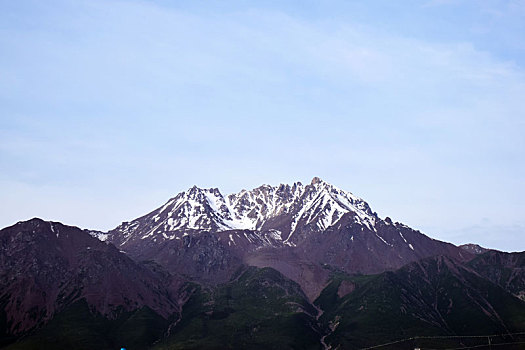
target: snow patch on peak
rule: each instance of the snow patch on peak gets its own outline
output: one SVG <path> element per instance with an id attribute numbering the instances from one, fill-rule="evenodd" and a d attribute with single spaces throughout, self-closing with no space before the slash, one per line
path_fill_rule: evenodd
<path id="1" fill-rule="evenodd" d="M 58 229 L 56 232 L 55 229 L 55 228 L 52 222 L 49 222 L 50 228 L 53 233 L 55 233 L 55 234 L 58 239 L 59 235 Z"/>
<path id="2" fill-rule="evenodd" d="M 245 190 L 225 196 L 216 188 L 202 189 L 196 186 L 180 193 L 158 209 L 129 223 L 124 223 L 116 229 L 121 232 L 122 244 L 132 238 L 132 233 L 138 232 L 141 239 L 174 239 L 180 236 L 177 231 L 206 230 L 218 232 L 232 230 L 246 230 L 266 232 L 279 232 L 278 236 L 274 233 L 268 235 L 267 239 L 280 241 L 284 244 L 292 245 L 291 239 L 299 227 L 306 227 L 310 230 L 323 231 L 337 223 L 346 213 L 353 213 L 354 221 L 376 232 L 375 226 L 377 217 L 371 210 L 366 202 L 349 192 L 343 191 L 315 176 L 308 186 L 298 182 L 291 184 L 281 184 L 277 186 L 263 185 L 251 190 Z M 237 244 L 231 237 L 229 244 Z"/>
<path id="3" fill-rule="evenodd" d="M 109 236 L 110 235 L 106 232 L 97 231 L 93 230 L 85 230 L 87 233 L 103 242 L 108 240 Z M 57 234 L 58 236 L 58 233 Z"/>
<path id="4" fill-rule="evenodd" d="M 375 231 L 376 216 L 365 201 L 349 192 L 345 191 L 325 182 L 318 177 L 314 177 L 310 185 L 304 186 L 298 181 L 292 185 L 282 184 L 277 186 L 263 185 L 250 191 L 245 190 L 223 197 L 217 188 L 204 190 L 194 187 L 188 191 L 192 198 L 199 199 L 198 194 L 202 193 L 216 220 L 215 225 L 219 231 L 238 229 L 259 230 L 270 219 L 285 214 L 292 215 L 290 230 L 285 242 L 289 240 L 299 224 L 312 225 L 320 230 L 324 230 L 333 225 L 345 214 L 351 212 L 355 214 L 357 222 L 366 226 L 371 230 Z"/>
<path id="5" fill-rule="evenodd" d="M 371 230 L 375 231 L 376 216 L 370 209 L 368 205 L 365 201 L 349 192 L 340 189 L 323 181 L 318 178 L 314 178 L 311 185 L 307 186 L 305 200 L 300 211 L 296 215 L 292 224 L 290 235 L 291 236 L 295 230 L 299 222 L 307 216 L 306 225 L 315 222 L 319 229 L 324 230 L 339 221 L 344 214 L 351 212 L 356 215 L 357 222 L 366 226 Z"/>

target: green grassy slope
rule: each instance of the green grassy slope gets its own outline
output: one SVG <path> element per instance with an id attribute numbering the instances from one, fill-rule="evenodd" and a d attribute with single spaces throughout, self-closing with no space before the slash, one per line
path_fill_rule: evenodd
<path id="1" fill-rule="evenodd" d="M 5 349 L 118 349 L 123 346 L 130 350 L 141 349 L 322 349 L 321 338 L 334 349 L 358 349 L 402 339 L 408 340 L 390 345 L 381 349 L 410 349 L 415 347 L 441 349 L 488 344 L 488 338 L 428 338 L 424 337 L 499 334 L 525 332 L 525 303 L 497 285 L 482 277 L 471 269 L 444 257 L 437 257 L 410 264 L 396 271 L 366 276 L 353 276 L 334 270 L 331 281 L 311 306 L 298 284 L 271 268 L 245 267 L 229 282 L 211 288 L 192 283 L 182 286 L 181 295 L 189 296 L 179 319 L 166 320 L 147 308 L 121 313 L 117 319 L 110 320 L 91 312 L 86 302 L 82 300 L 71 305 L 41 329 L 10 345 Z M 525 334 L 490 338 L 493 345 L 508 342 L 524 341 L 523 345 L 516 346 L 504 345 L 494 349 L 525 349 Z"/>
<path id="2" fill-rule="evenodd" d="M 355 349 L 388 342 L 393 340 L 421 336 L 488 334 L 498 334 L 516 331 L 525 331 L 525 304 L 498 286 L 484 279 L 446 258 L 434 258 L 411 264 L 397 271 L 362 277 L 338 276 L 325 290 L 315 302 L 326 311 L 321 318 L 328 335 L 326 339 L 327 343 L 347 349 Z M 404 349 L 413 345 L 438 346 L 455 346 L 459 343 L 457 339 L 452 341 L 427 339 L 390 346 L 389 349 Z M 355 284 L 355 290 L 343 297 L 337 295 L 338 287 L 344 281 Z M 469 342 L 464 339 L 460 339 L 465 344 Z"/>
<path id="3" fill-rule="evenodd" d="M 195 285 L 189 285 L 185 287 L 193 289 L 191 297 L 186 304 L 182 313 L 182 319 L 172 331 L 168 339 L 157 345 L 154 349 L 316 349 L 320 348 L 319 337 L 315 317 L 317 310 L 308 303 L 306 298 L 298 285 L 271 268 L 256 269 L 252 267 L 241 273 L 237 279 L 211 290 Z"/>
<path id="4" fill-rule="evenodd" d="M 116 320 L 109 320 L 100 315 L 91 313 L 85 299 L 73 304 L 53 318 L 49 323 L 33 334 L 21 339 L 5 349 L 12 350 L 41 349 L 119 349 L 124 346 L 130 349 L 146 349 L 155 341 L 161 337 L 169 322 L 147 307 L 132 312 L 122 313 Z"/>

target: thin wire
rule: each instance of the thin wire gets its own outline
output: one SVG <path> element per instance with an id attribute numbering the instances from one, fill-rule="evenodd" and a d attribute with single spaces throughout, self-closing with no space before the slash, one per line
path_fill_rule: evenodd
<path id="1" fill-rule="evenodd" d="M 366 350 L 373 349 L 386 346 L 395 344 L 412 340 L 416 339 L 413 337 L 409 338 L 407 338 L 400 340 L 387 343 L 382 344 L 369 347 L 358 349 L 361 350 Z"/>
<path id="2" fill-rule="evenodd" d="M 485 335 L 475 335 L 463 336 L 459 335 L 453 336 L 419 336 L 407 338 L 378 345 L 373 346 L 359 349 L 360 350 L 367 350 L 374 349 L 403 342 L 419 339 L 446 339 L 469 338 L 477 338 L 498 337 L 502 337 L 516 335 L 521 335 L 525 334 L 525 332 L 518 332 L 514 333 L 499 334 Z M 468 348 L 456 348 L 459 349 L 469 349 Z M 493 346 L 500 344 L 491 344 Z M 487 344 L 482 346 L 488 346 Z"/>
<path id="3" fill-rule="evenodd" d="M 513 342 L 501 343 L 493 344 L 495 343 L 479 345 L 463 347 L 455 348 L 443 348 L 437 349 L 425 348 L 421 348 L 419 349 L 426 350 L 458 350 L 471 349 L 485 347 L 492 347 L 504 345 L 524 344 L 525 344 L 525 341 L 521 342 Z"/>
<path id="4" fill-rule="evenodd" d="M 448 336 L 421 336 L 423 337 L 417 336 L 413 338 L 417 339 L 426 339 L 447 338 L 478 338 L 497 337 L 501 337 L 513 335 L 521 335 L 525 334 L 525 332 L 518 332 L 516 333 L 495 334 L 487 335 L 472 335 L 464 336 L 460 335 Z"/>

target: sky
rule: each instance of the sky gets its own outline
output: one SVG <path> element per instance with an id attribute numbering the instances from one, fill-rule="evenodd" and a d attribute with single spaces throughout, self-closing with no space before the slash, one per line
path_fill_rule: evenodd
<path id="1" fill-rule="evenodd" d="M 0 228 L 34 217 L 104 231 L 145 214 L 191 186 L 218 187 L 224 195 L 265 184 L 308 182 L 315 176 L 365 199 L 380 216 L 402 222 L 432 237 L 457 244 L 473 242 L 486 247 L 509 251 L 525 251 L 525 1 L 446 0 L 396 1 L 198 1 L 58 1 L 0 0 Z"/>

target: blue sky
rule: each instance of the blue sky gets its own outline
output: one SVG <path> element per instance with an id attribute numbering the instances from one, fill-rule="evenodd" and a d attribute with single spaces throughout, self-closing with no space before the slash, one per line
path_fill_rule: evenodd
<path id="1" fill-rule="evenodd" d="M 364 198 L 381 217 L 389 216 L 436 238 L 456 243 L 474 242 L 504 250 L 525 250 L 525 0 L 517 1 L 261 1 L 0 1 L 0 227 L 35 216 L 83 227 L 106 230 L 160 206 L 169 198 L 195 184 L 202 187 L 219 187 L 225 194 L 266 184 L 309 182 L 314 175 Z"/>

